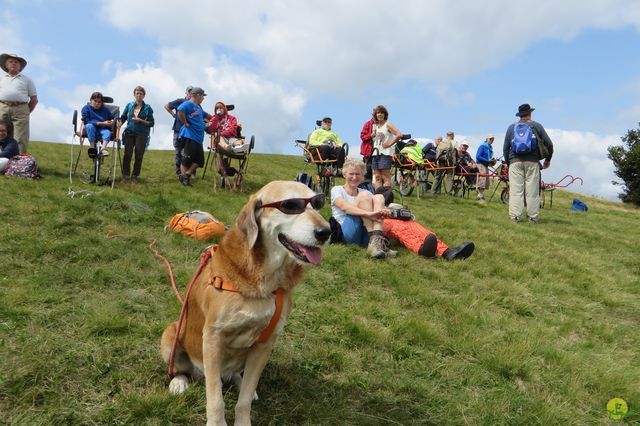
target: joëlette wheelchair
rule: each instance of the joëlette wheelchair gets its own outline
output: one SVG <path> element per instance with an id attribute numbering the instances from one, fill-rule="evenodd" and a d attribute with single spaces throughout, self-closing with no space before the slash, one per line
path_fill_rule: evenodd
<path id="1" fill-rule="evenodd" d="M 301 172 L 303 174 L 310 163 L 316 167 L 316 175 L 314 183 L 314 190 L 318 193 L 323 193 L 328 196 L 331 189 L 335 184 L 335 177 L 342 177 L 342 172 L 338 165 L 338 158 L 327 158 L 321 154 L 320 146 L 309 146 L 309 135 L 307 140 L 295 140 L 294 144 L 303 150 L 303 155 L 305 163 Z M 348 158 L 349 146 L 346 142 L 341 147 L 344 152 L 344 158 Z M 316 120 L 316 129 L 321 127 L 322 120 Z"/>
<path id="2" fill-rule="evenodd" d="M 89 147 L 87 151 L 89 157 L 92 161 L 92 175 L 82 171 L 81 180 L 91 183 L 114 186 L 116 172 L 118 163 L 123 164 L 120 155 L 121 142 L 119 133 L 121 124 L 119 120 L 120 111 L 120 107 L 113 104 L 113 98 L 104 96 L 103 99 L 104 104 L 111 112 L 114 117 L 112 126 L 110 127 L 111 135 L 109 141 L 103 141 L 100 132 L 96 143 L 96 147 Z M 80 148 L 72 170 L 73 174 L 76 173 L 82 153 L 83 148 L 87 135 L 84 123 L 78 119 L 78 110 L 74 110 L 72 122 L 74 130 L 73 139 L 79 138 Z M 106 157 L 110 155 L 113 157 L 113 165 L 108 169 L 105 179 L 101 180 L 102 165 L 106 164 Z M 110 154 L 108 151 L 109 142 L 114 142 Z"/>
<path id="3" fill-rule="evenodd" d="M 248 144 L 242 134 L 242 128 L 239 124 L 235 140 L 242 140 L 241 151 L 235 152 L 233 148 L 231 152 L 220 148 L 219 144 L 221 136 L 219 130 L 211 134 L 211 141 L 203 170 L 203 180 L 205 177 L 207 168 L 210 161 L 211 161 L 213 171 L 219 174 L 219 181 L 214 177 L 213 190 L 230 188 L 234 191 L 242 191 L 244 179 L 248 168 L 249 157 L 255 146 L 255 136 L 252 135 Z M 227 111 L 231 111 L 235 109 L 235 105 L 226 105 Z M 213 160 L 210 158 L 213 153 Z M 236 167 L 232 166 L 235 162 Z"/>

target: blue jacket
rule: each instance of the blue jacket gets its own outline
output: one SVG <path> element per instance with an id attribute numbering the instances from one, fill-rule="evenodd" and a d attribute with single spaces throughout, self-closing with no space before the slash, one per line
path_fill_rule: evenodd
<path id="1" fill-rule="evenodd" d="M 5 140 L 0 142 L 0 158 L 11 158 L 19 154 L 19 146 L 17 141 L 13 138 L 7 137 Z"/>
<path id="2" fill-rule="evenodd" d="M 141 109 L 138 114 L 138 118 L 148 121 L 149 125 L 141 123 L 135 122 L 131 119 L 134 117 L 134 111 L 136 104 L 135 100 L 128 104 L 127 104 L 120 118 L 121 122 L 127 121 L 127 125 L 125 132 L 138 135 L 149 136 L 150 132 L 150 128 L 154 126 L 154 122 L 153 111 L 150 105 L 144 102 Z"/>
<path id="3" fill-rule="evenodd" d="M 476 153 L 476 162 L 483 165 L 488 166 L 490 161 L 493 157 L 493 149 L 492 145 L 485 140 L 479 147 Z"/>

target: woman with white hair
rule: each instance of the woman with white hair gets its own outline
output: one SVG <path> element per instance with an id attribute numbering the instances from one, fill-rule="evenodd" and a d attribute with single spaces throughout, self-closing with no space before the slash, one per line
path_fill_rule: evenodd
<path id="1" fill-rule="evenodd" d="M 363 181 L 365 170 L 365 163 L 357 158 L 348 158 L 344 163 L 342 171 L 345 181 L 344 185 L 334 186 L 331 190 L 331 204 L 333 217 L 340 225 L 343 236 L 343 242 L 349 244 L 356 244 L 367 248 L 369 255 L 374 258 L 381 259 L 396 256 L 396 252 L 388 249 L 388 240 L 382 235 L 383 219 L 389 212 L 385 207 L 384 198 L 381 194 L 374 195 L 370 192 L 357 186 Z"/>

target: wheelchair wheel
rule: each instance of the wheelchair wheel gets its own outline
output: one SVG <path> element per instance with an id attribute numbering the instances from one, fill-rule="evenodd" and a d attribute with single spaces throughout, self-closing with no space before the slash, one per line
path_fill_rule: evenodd
<path id="1" fill-rule="evenodd" d="M 411 195 L 416 184 L 416 178 L 414 174 L 410 171 L 399 170 L 400 176 L 398 180 L 399 190 L 402 196 L 407 196 Z"/>
<path id="2" fill-rule="evenodd" d="M 509 189 L 510 188 L 506 187 L 502 190 L 500 198 L 502 203 L 504 204 L 508 204 L 509 200 Z"/>

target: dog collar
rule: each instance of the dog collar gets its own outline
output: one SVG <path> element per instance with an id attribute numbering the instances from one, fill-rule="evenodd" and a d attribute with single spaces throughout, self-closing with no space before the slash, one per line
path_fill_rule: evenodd
<path id="1" fill-rule="evenodd" d="M 263 343 L 267 341 L 275 329 L 281 317 L 284 297 L 284 289 L 279 288 L 274 291 L 275 297 L 275 311 L 269 323 L 259 336 L 257 341 Z M 222 291 L 228 291 L 238 293 L 240 293 L 236 286 L 232 283 L 224 280 L 219 276 L 212 276 L 209 280 L 208 285 L 210 285 L 217 290 Z M 211 258 L 218 248 L 218 245 L 216 244 L 210 247 L 210 252 Z"/>

